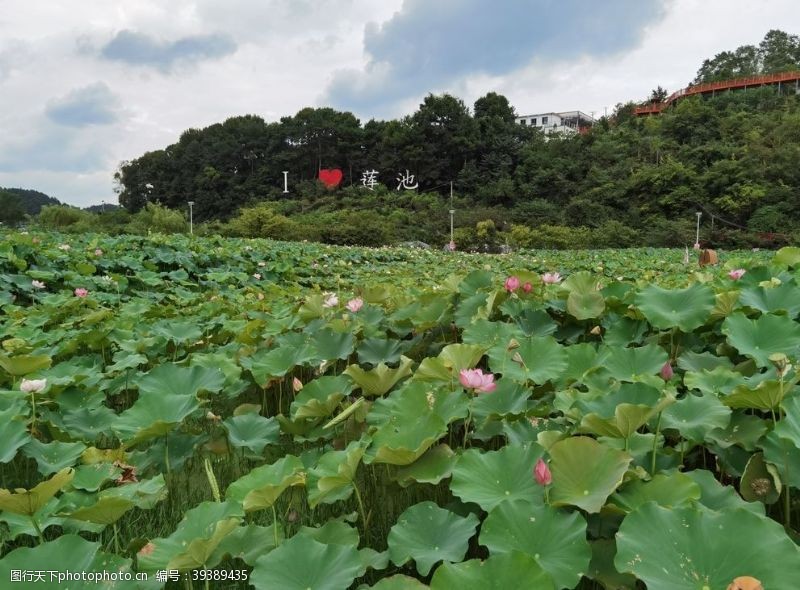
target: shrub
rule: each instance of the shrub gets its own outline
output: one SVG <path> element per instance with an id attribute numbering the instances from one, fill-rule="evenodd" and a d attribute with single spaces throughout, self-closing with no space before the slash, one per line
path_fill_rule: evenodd
<path id="1" fill-rule="evenodd" d="M 146 234 L 150 232 L 167 234 L 188 232 L 190 228 L 187 220 L 181 212 L 163 207 L 154 203 L 148 203 L 145 207 L 133 215 L 127 229 L 131 233 Z"/>

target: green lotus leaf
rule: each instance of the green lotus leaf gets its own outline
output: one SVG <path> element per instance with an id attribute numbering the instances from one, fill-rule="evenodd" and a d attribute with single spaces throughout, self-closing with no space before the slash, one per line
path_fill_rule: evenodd
<path id="1" fill-rule="evenodd" d="M 106 483 L 119 477 L 122 473 L 122 469 L 108 462 L 102 462 L 86 465 L 81 465 L 76 468 L 74 477 L 72 481 L 72 486 L 77 489 L 93 492 L 98 490 Z"/>
<path id="2" fill-rule="evenodd" d="M 360 541 L 358 530 L 346 523 L 340 520 L 329 520 L 319 527 L 313 527 L 303 526 L 297 533 L 297 535 L 305 535 L 321 543 L 329 545 L 348 545 L 357 548 Z"/>
<path id="3" fill-rule="evenodd" d="M 614 418 L 617 407 L 621 405 L 646 406 L 654 409 L 662 400 L 662 391 L 644 383 L 637 382 L 633 383 L 620 383 L 611 388 L 607 386 L 601 389 L 591 388 L 586 394 L 580 393 L 573 405 L 584 414 L 596 414 L 603 418 Z"/>
<path id="4" fill-rule="evenodd" d="M 588 570 L 591 554 L 591 549 L 586 539 L 587 533 L 586 521 L 579 513 L 562 511 L 547 505 L 536 505 L 526 501 L 504 502 L 492 510 L 481 527 L 480 543 L 488 548 L 491 555 L 519 551 L 532 556 L 559 588 L 574 588 Z"/>
<path id="5" fill-rule="evenodd" d="M 437 484 L 444 479 L 450 477 L 458 457 L 447 444 L 441 444 L 432 448 L 411 464 L 398 468 L 395 473 L 394 478 L 402 487 L 408 487 L 414 483 L 422 483 Z"/>
<path id="6" fill-rule="evenodd" d="M 70 468 L 64 468 L 47 480 L 38 484 L 30 490 L 16 489 L 12 492 L 6 489 L 0 489 L 0 509 L 17 514 L 31 516 L 46 504 L 61 490 L 71 482 L 74 476 L 74 470 Z"/>
<path id="7" fill-rule="evenodd" d="M 272 507 L 283 491 L 290 487 L 305 485 L 306 476 L 303 463 L 297 456 L 287 455 L 270 464 L 257 467 L 229 485 L 225 494 L 227 499 L 241 502 L 246 512 Z"/>
<path id="8" fill-rule="evenodd" d="M 268 527 L 251 524 L 239 526 L 227 535 L 219 544 L 209 559 L 209 563 L 218 563 L 227 557 L 240 559 L 249 565 L 253 567 L 258 559 L 276 547 L 276 529 L 272 525 Z M 278 533 L 278 544 L 283 538 L 283 532 Z"/>
<path id="9" fill-rule="evenodd" d="M 756 416 L 734 412 L 727 427 L 723 429 L 717 428 L 711 431 L 706 435 L 705 440 L 723 449 L 737 446 L 747 451 L 753 451 L 759 441 L 767 431 L 768 427 L 765 420 Z"/>
<path id="10" fill-rule="evenodd" d="M 259 558 L 250 575 L 250 583 L 258 590 L 271 590 L 279 588 L 283 590 L 341 590 L 350 586 L 356 578 L 364 574 L 366 567 L 363 563 L 357 549 L 351 545 L 323 544 L 306 535 L 296 535 L 281 544 L 278 548 Z"/>
<path id="11" fill-rule="evenodd" d="M 709 317 L 715 303 L 714 291 L 709 287 L 700 283 L 694 283 L 687 288 L 670 290 L 651 284 L 636 295 L 636 304 L 650 324 L 656 328 L 665 330 L 676 327 L 687 333 L 704 324 Z"/>
<path id="12" fill-rule="evenodd" d="M 200 407 L 200 402 L 194 394 L 168 394 L 153 392 L 141 393 L 134 405 L 119 415 L 117 419 L 111 426 L 128 448 L 140 442 L 148 439 L 166 435 Z"/>
<path id="13" fill-rule="evenodd" d="M 662 428 L 676 430 L 685 438 L 692 441 L 703 441 L 708 433 L 715 428 L 725 429 L 729 424 L 731 417 L 731 410 L 713 394 L 705 394 L 701 396 L 687 395 L 665 409 L 662 414 Z"/>
<path id="14" fill-rule="evenodd" d="M 451 370 L 453 375 L 457 377 L 461 370 L 474 368 L 486 351 L 485 347 L 475 344 L 465 344 L 459 343 L 445 346 L 440 353 L 438 357 L 443 363 L 445 367 Z"/>
<path id="15" fill-rule="evenodd" d="M 755 453 L 749 460 L 741 477 L 739 489 L 742 498 L 749 502 L 759 501 L 768 504 L 773 504 L 778 500 L 782 489 L 782 483 L 775 466 L 764 461 L 763 453 Z"/>
<path id="16" fill-rule="evenodd" d="M 553 506 L 573 505 L 592 513 L 599 512 L 609 495 L 613 493 L 622 482 L 623 476 L 632 460 L 629 454 L 613 449 L 587 437 L 573 437 L 556 442 L 549 450 L 551 458 L 550 468 L 552 473 L 553 483 L 550 493 L 550 501 Z"/>
<path id="17" fill-rule="evenodd" d="M 633 573 L 647 585 L 648 590 L 681 590 L 724 589 L 738 576 L 751 576 L 761 581 L 764 588 L 793 588 L 800 576 L 800 549 L 792 542 L 778 523 L 743 509 L 714 512 L 698 507 L 663 508 L 652 502 L 643 505 L 624 519 L 617 535 L 617 554 L 615 563 L 619 571 Z M 751 538 L 758 542 L 742 542 Z"/>
<path id="18" fill-rule="evenodd" d="M 777 251 L 773 259 L 774 264 L 789 267 L 793 267 L 800 263 L 800 248 L 793 246 L 786 246 Z"/>
<path id="19" fill-rule="evenodd" d="M 323 361 L 327 361 L 339 359 L 347 359 L 353 351 L 355 346 L 355 340 L 352 333 L 348 332 L 338 332 L 329 328 L 325 328 L 316 331 L 314 335 L 314 341 L 313 346 L 318 360 Z"/>
<path id="20" fill-rule="evenodd" d="M 500 373 L 504 376 L 521 383 L 533 382 L 539 384 L 558 379 L 567 367 L 567 355 L 563 346 L 550 336 L 519 338 L 512 346 L 501 344 L 492 347 L 489 351 L 490 366 L 493 372 Z"/>
<path id="21" fill-rule="evenodd" d="M 52 357 L 43 355 L 22 355 L 11 357 L 0 353 L 0 365 L 6 372 L 15 377 L 23 376 L 31 373 L 49 368 L 52 362 Z"/>
<path id="22" fill-rule="evenodd" d="M 391 529 L 388 536 L 389 555 L 394 564 L 401 566 L 413 558 L 417 571 L 426 577 L 436 562 L 460 562 L 466 554 L 470 539 L 474 534 L 479 521 L 475 514 L 469 514 L 464 518 L 440 507 L 429 501 L 412 505 L 400 515 L 397 522 Z"/>
<path id="23" fill-rule="evenodd" d="M 778 286 L 769 288 L 761 286 L 750 287 L 741 291 L 739 299 L 741 305 L 749 307 L 765 313 L 786 312 L 789 317 L 795 318 L 800 312 L 800 300 L 797 296 L 798 290 L 798 286 L 791 283 L 784 283 Z"/>
<path id="24" fill-rule="evenodd" d="M 201 392 L 218 392 L 224 387 L 225 377 L 219 369 L 199 366 L 185 367 L 173 364 L 163 364 L 156 367 L 140 378 L 137 383 L 141 395 L 151 394 L 161 396 L 195 396 Z"/>
<path id="25" fill-rule="evenodd" d="M 455 378 L 450 369 L 445 365 L 443 360 L 437 357 L 427 357 L 422 360 L 414 373 L 412 380 L 417 381 L 428 382 L 442 384 L 450 384 L 455 382 Z"/>
<path id="26" fill-rule="evenodd" d="M 629 438 L 654 415 L 655 411 L 653 407 L 641 405 L 627 404 L 620 404 L 615 409 L 614 418 L 603 418 L 596 414 L 591 414 L 584 416 L 580 424 L 579 431 L 615 438 Z"/>
<path id="27" fill-rule="evenodd" d="M 534 503 L 541 504 L 543 499 L 543 489 L 536 484 L 533 475 L 533 468 L 537 460 L 543 455 L 544 451 L 537 443 L 526 445 L 506 446 L 499 450 L 483 453 L 477 449 L 470 449 L 464 452 L 453 469 L 453 476 L 450 486 L 451 492 L 465 502 L 474 502 L 486 511 L 490 511 L 503 502 L 519 499 Z"/>
<path id="28" fill-rule="evenodd" d="M 28 457 L 36 460 L 39 473 L 46 475 L 60 471 L 65 468 L 73 465 L 78 459 L 86 448 L 85 444 L 79 442 L 69 443 L 57 441 L 53 441 L 49 443 L 43 443 L 37 439 L 31 439 L 22 449 L 23 454 Z"/>
<path id="29" fill-rule="evenodd" d="M 368 363 L 373 365 L 377 365 L 381 363 L 390 364 L 398 363 L 407 346 L 401 340 L 382 338 L 367 338 L 359 346 L 357 350 L 358 358 L 360 363 Z"/>
<path id="30" fill-rule="evenodd" d="M 429 587 L 416 579 L 402 574 L 397 574 L 388 578 L 384 578 L 374 585 L 367 587 L 372 590 L 425 590 Z"/>
<path id="31" fill-rule="evenodd" d="M 16 420 L 5 416 L 5 413 L 0 413 L 0 463 L 8 463 L 14 459 L 19 449 L 33 441 L 25 423 L 20 420 Z"/>
<path id="32" fill-rule="evenodd" d="M 345 396 L 349 394 L 352 389 L 352 382 L 347 377 L 340 375 L 338 376 L 325 376 L 315 379 L 304 385 L 303 389 L 297 393 L 291 405 L 291 415 L 294 420 L 306 418 L 324 418 L 331 415 Z"/>
<path id="33" fill-rule="evenodd" d="M 156 504 L 167 498 L 167 486 L 163 475 L 161 474 L 152 478 L 105 489 L 100 493 L 104 497 L 119 497 L 130 501 L 137 507 L 144 510 L 149 510 L 155 507 Z"/>
<path id="34" fill-rule="evenodd" d="M 49 570 L 61 573 L 72 572 L 127 572 L 132 574 L 131 561 L 118 556 L 100 551 L 101 544 L 90 542 L 77 535 L 65 534 L 52 541 L 47 542 L 33 548 L 24 547 L 13 550 L 0 560 L 0 578 L 12 587 L 16 585 L 12 581 L 12 571 L 46 570 L 43 581 L 29 582 L 29 587 L 52 590 L 90 586 L 99 589 L 108 589 L 135 590 L 141 587 L 136 581 L 99 581 L 95 583 L 59 582 L 57 578 L 51 580 Z M 20 587 L 26 586 L 24 581 Z"/>
<path id="35" fill-rule="evenodd" d="M 618 348 L 614 347 L 608 349 L 608 356 L 605 360 L 604 367 L 613 378 L 619 381 L 636 381 L 639 375 L 653 375 L 659 372 L 668 359 L 668 354 L 661 348 L 652 344 L 644 346 L 635 348 Z"/>
<path id="36" fill-rule="evenodd" d="M 104 406 L 90 409 L 83 407 L 63 413 L 63 424 L 66 430 L 75 438 L 81 438 L 85 440 L 96 440 L 98 436 L 106 430 L 109 424 L 116 420 L 117 416 L 113 410 Z"/>
<path id="37" fill-rule="evenodd" d="M 430 590 L 507 590 L 511 588 L 527 588 L 539 590 L 555 590 L 556 588 L 551 578 L 536 561 L 533 557 L 527 554 L 515 551 L 491 556 L 483 561 L 476 559 L 456 564 L 443 563 L 434 573 L 430 585 Z"/>
<path id="38" fill-rule="evenodd" d="M 653 477 L 650 481 L 634 480 L 624 485 L 621 490 L 611 496 L 608 503 L 626 512 L 631 512 L 647 502 L 653 501 L 661 506 L 670 507 L 675 507 L 699 501 L 702 492 L 700 486 L 688 476 L 680 472 L 669 474 L 659 474 Z"/>
<path id="39" fill-rule="evenodd" d="M 529 404 L 530 390 L 518 383 L 510 380 L 502 379 L 497 382 L 496 390 L 488 394 L 480 394 L 473 397 L 470 403 L 470 408 L 473 416 L 477 422 L 490 417 L 499 417 L 511 415 L 520 415 L 526 412 Z"/>
<path id="40" fill-rule="evenodd" d="M 221 557 L 215 551 L 225 537 L 238 527 L 244 515 L 240 503 L 229 502 L 204 502 L 187 511 L 175 530 L 169 537 L 152 539 L 153 551 L 148 554 L 139 554 L 138 561 L 140 568 L 146 571 L 173 569 L 184 571 L 201 568 L 211 568 L 218 564 L 211 561 L 212 556 Z"/>
<path id="41" fill-rule="evenodd" d="M 203 337 L 203 332 L 196 322 L 189 320 L 178 320 L 174 318 L 157 322 L 149 326 L 152 333 L 178 344 L 193 343 L 199 340 Z"/>
<path id="42" fill-rule="evenodd" d="M 313 509 L 320 503 L 328 504 L 349 498 L 352 493 L 357 470 L 364 453 L 364 445 L 358 441 L 352 441 L 344 451 L 328 451 L 318 459 L 316 466 L 308 470 L 306 486 L 308 491 L 309 506 Z"/>
<path id="43" fill-rule="evenodd" d="M 240 364 L 252 374 L 255 381 L 259 386 L 265 386 L 271 379 L 283 377 L 297 366 L 303 365 L 313 359 L 315 355 L 307 339 L 292 345 L 285 345 L 272 349 L 262 349 L 256 352 L 253 356 L 240 358 Z"/>
<path id="44" fill-rule="evenodd" d="M 773 431 L 760 441 L 759 446 L 763 451 L 765 459 L 776 467 L 782 481 L 783 485 L 800 488 L 800 447 L 797 446 L 792 439 L 783 437 L 780 432 Z"/>
<path id="45" fill-rule="evenodd" d="M 97 501 L 91 505 L 75 509 L 60 512 L 59 516 L 105 525 L 112 524 L 121 518 L 124 514 L 135 506 L 131 500 L 117 496 L 100 494 L 97 498 Z"/>
<path id="46" fill-rule="evenodd" d="M 759 367 L 770 366 L 769 355 L 776 353 L 783 353 L 790 357 L 796 357 L 800 346 L 800 326 L 789 317 L 766 314 L 754 319 L 747 318 L 744 314 L 737 313 L 725 319 L 722 325 L 722 332 L 727 335 L 729 341 L 741 354 L 752 357 Z"/>
<path id="47" fill-rule="evenodd" d="M 584 320 L 599 317 L 605 309 L 605 300 L 599 289 L 599 285 L 595 276 L 587 271 L 581 271 L 571 275 L 562 285 L 569 293 L 566 305 L 567 311 L 578 320 Z"/>
<path id="48" fill-rule="evenodd" d="M 617 552 L 616 547 L 616 542 L 612 539 L 599 539 L 591 542 L 592 556 L 588 570 L 587 577 L 598 582 L 607 590 L 634 590 L 636 587 L 636 580 L 635 576 L 618 572 L 614 564 L 614 560 Z"/>
<path id="49" fill-rule="evenodd" d="M 454 313 L 455 322 L 458 327 L 464 328 L 477 320 L 484 319 L 488 319 L 493 313 L 498 294 L 497 290 L 489 293 L 483 292 L 479 292 L 462 299 L 459 303 Z"/>
<path id="50" fill-rule="evenodd" d="M 280 426 L 275 418 L 266 418 L 257 414 L 248 413 L 228 418 L 223 423 L 228 432 L 228 439 L 231 445 L 237 448 L 243 448 L 255 455 L 260 455 L 267 445 L 273 445 L 278 443 L 280 434 Z"/>
<path id="51" fill-rule="evenodd" d="M 745 380 L 744 376 L 725 367 L 717 367 L 712 370 L 704 370 L 697 372 L 688 372 L 684 377 L 684 384 L 690 389 L 697 389 L 704 393 L 716 395 L 731 393 L 736 386 L 744 384 Z"/>
<path id="52" fill-rule="evenodd" d="M 791 388 L 796 382 L 796 378 L 788 383 L 784 383 L 774 380 L 763 381 L 759 383 L 754 387 L 743 385 L 737 386 L 731 394 L 722 398 L 722 403 L 731 408 L 740 408 L 770 410 L 775 410 L 779 408 L 784 398 Z"/>
<path id="53" fill-rule="evenodd" d="M 733 487 L 721 484 L 709 470 L 695 470 L 684 473 L 698 485 L 701 491 L 700 504 L 711 510 L 718 511 L 724 511 L 738 508 L 742 508 L 763 516 L 765 514 L 764 505 L 760 503 L 750 503 L 743 500 Z"/>
<path id="54" fill-rule="evenodd" d="M 411 368 L 413 361 L 403 355 L 399 366 L 393 369 L 382 363 L 370 370 L 366 371 L 357 365 L 350 365 L 342 372 L 349 376 L 361 390 L 364 396 L 380 396 L 386 393 L 402 379 L 412 374 Z"/>
<path id="55" fill-rule="evenodd" d="M 777 436 L 788 439 L 793 442 L 796 447 L 800 448 L 800 396 L 794 395 L 785 400 L 783 404 L 784 416 L 774 427 L 774 431 Z"/>
<path id="56" fill-rule="evenodd" d="M 677 360 L 677 366 L 688 373 L 690 372 L 713 371 L 718 368 L 732 369 L 733 365 L 729 358 L 714 355 L 709 352 L 705 352 L 699 353 L 689 350 L 680 355 Z"/>

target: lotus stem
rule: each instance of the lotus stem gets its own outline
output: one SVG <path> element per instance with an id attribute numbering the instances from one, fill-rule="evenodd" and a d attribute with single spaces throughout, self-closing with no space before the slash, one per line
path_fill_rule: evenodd
<path id="1" fill-rule="evenodd" d="M 120 552 L 118 537 L 118 528 L 116 523 L 115 521 L 112 525 L 113 529 L 113 540 L 114 544 L 115 552 L 119 556 Z"/>
<path id="2" fill-rule="evenodd" d="M 219 486 L 209 459 L 207 456 L 204 460 L 204 465 L 206 473 L 212 492 L 214 498 L 217 503 L 221 502 L 221 498 Z"/>
<path id="3" fill-rule="evenodd" d="M 358 489 L 358 486 L 353 481 L 353 487 L 358 505 L 359 510 L 362 522 L 364 528 L 364 532 L 366 535 L 368 524 L 367 517 L 365 511 L 361 495 Z"/>
<path id="4" fill-rule="evenodd" d="M 658 438 L 660 433 L 660 429 L 662 414 L 660 411 L 658 415 L 653 446 L 652 456 L 651 463 L 651 476 L 655 476 Z"/>
<path id="5" fill-rule="evenodd" d="M 37 521 L 34 516 L 35 515 L 30 515 L 29 517 L 32 524 L 38 536 L 40 545 L 45 543 L 45 541 L 42 530 L 39 526 Z"/>
<path id="6" fill-rule="evenodd" d="M 165 452 L 164 450 L 165 458 L 165 464 L 166 470 L 168 475 L 171 474 L 171 469 L 169 455 L 168 438 L 168 434 L 165 434 L 164 440 L 165 444 Z"/>
<path id="7" fill-rule="evenodd" d="M 277 524 L 278 524 L 277 517 L 277 512 L 274 503 L 271 505 L 273 516 L 273 526 L 274 542 L 276 549 L 279 544 L 279 538 Z"/>
<path id="8" fill-rule="evenodd" d="M 785 528 L 788 534 L 791 530 L 791 509 L 790 490 L 790 486 L 787 482 L 784 486 L 784 510 L 785 514 L 784 518 L 785 522 Z"/>

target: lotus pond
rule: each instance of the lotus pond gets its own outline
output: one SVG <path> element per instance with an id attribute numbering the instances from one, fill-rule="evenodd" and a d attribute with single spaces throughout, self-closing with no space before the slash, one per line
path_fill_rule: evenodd
<path id="1" fill-rule="evenodd" d="M 33 231 L 3 234 L 0 250 L 0 588 L 228 588 L 342 590 L 349 588 L 397 590 L 573 589 L 724 590 L 737 577 L 753 576 L 768 590 L 800 588 L 800 400 L 796 367 L 800 349 L 800 250 L 721 253 L 721 266 L 699 269 L 678 250 L 527 252 L 502 256 L 181 237 L 69 236 Z M 56 582 L 49 571 L 146 573 L 146 580 Z"/>

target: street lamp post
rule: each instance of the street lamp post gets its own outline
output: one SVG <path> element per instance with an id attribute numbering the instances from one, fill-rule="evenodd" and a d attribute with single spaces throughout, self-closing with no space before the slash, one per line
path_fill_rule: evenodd
<path id="1" fill-rule="evenodd" d="M 697 219 L 696 226 L 696 235 L 695 248 L 699 248 L 699 229 L 700 221 L 702 213 L 698 211 L 696 214 Z"/>
<path id="2" fill-rule="evenodd" d="M 193 209 L 194 201 L 188 201 L 188 203 L 190 210 L 190 235 L 193 235 Z"/>

